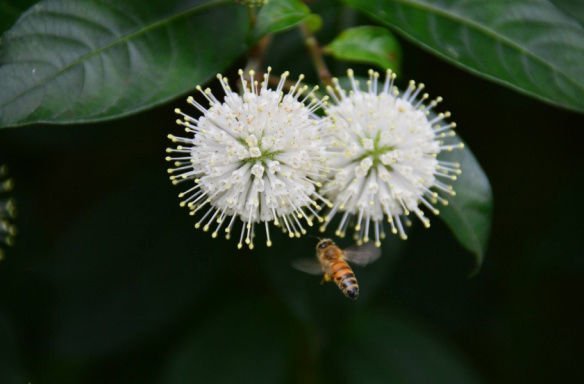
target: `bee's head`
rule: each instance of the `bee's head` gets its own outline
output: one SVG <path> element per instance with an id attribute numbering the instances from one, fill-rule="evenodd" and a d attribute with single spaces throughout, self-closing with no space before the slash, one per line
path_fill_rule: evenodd
<path id="1" fill-rule="evenodd" d="M 332 240 L 328 239 L 323 239 L 318 242 L 316 248 L 318 249 L 316 250 L 321 250 L 325 249 L 330 246 L 334 244 Z"/>

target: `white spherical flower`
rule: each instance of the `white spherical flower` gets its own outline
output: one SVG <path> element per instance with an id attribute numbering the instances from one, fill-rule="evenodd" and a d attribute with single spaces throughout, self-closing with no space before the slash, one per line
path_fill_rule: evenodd
<path id="1" fill-rule="evenodd" d="M 323 220 L 316 214 L 320 208 L 317 201 L 326 202 L 315 190 L 326 173 L 326 155 L 321 136 L 326 123 L 313 113 L 322 103 L 313 95 L 317 87 L 306 94 L 308 87 L 300 84 L 303 76 L 285 93 L 283 89 L 289 74 L 285 71 L 275 89 L 268 88 L 270 68 L 259 85 L 254 72 L 250 70 L 248 79 L 240 70 L 242 96 L 232 91 L 225 77 L 217 76 L 226 96 L 222 103 L 207 89 L 198 88 L 210 104 L 207 109 L 190 96 L 187 101 L 201 112 L 202 116 L 195 118 L 176 110 L 183 118 L 176 121 L 191 137 L 168 136 L 178 147 L 166 149 L 171 155 L 166 158 L 175 164 L 170 170 L 172 183 L 188 183 L 188 189 L 180 194 L 181 205 L 189 208 L 191 216 L 199 212 L 201 216 L 195 227 L 213 231 L 212 236 L 217 237 L 220 231 L 225 231 L 227 239 L 233 231 L 237 216 L 243 223 L 239 235 L 238 249 L 245 243 L 252 249 L 254 245 L 254 230 L 256 225 L 264 224 L 268 246 L 271 245 L 269 226 L 270 221 L 292 237 L 306 233 L 303 221 L 311 227 L 313 217 Z"/>
<path id="2" fill-rule="evenodd" d="M 343 237 L 350 223 L 354 221 L 355 237 L 358 242 L 367 242 L 373 233 L 376 245 L 380 246 L 380 239 L 384 238 L 383 223 L 384 216 L 388 221 L 392 232 L 406 240 L 404 225 L 411 224 L 407 217 L 412 213 L 427 227 L 431 224 L 420 207 L 424 207 L 438 215 L 435 203 L 448 203 L 438 192 L 454 195 L 454 189 L 439 179 L 454 180 L 461 172 L 459 163 L 438 160 L 439 152 L 462 148 L 462 143 L 448 140 L 455 138 L 455 123 L 446 123 L 449 112 L 436 114 L 431 110 L 443 99 L 439 97 L 427 103 L 428 94 L 420 94 L 425 85 L 411 81 L 406 91 L 400 94 L 394 85 L 395 75 L 388 69 L 384 84 L 378 82 L 379 76 L 378 72 L 370 71 L 365 91 L 361 89 L 351 69 L 348 74 L 352 89 L 347 92 L 334 79 L 334 87 L 327 89 L 335 101 L 325 109 L 332 122 L 329 127 L 332 138 L 330 146 L 334 154 L 330 156 L 330 165 L 337 170 L 331 180 L 323 186 L 322 193 L 334 203 L 321 228 L 323 232 L 337 212 L 342 213 L 336 234 Z"/>
<path id="3" fill-rule="evenodd" d="M 2 260 L 4 256 L 3 246 L 8 246 L 12 245 L 16 231 L 13 222 L 15 209 L 13 200 L 7 197 L 8 193 L 13 189 L 13 181 L 7 177 L 7 170 L 6 166 L 0 166 L 0 260 Z"/>

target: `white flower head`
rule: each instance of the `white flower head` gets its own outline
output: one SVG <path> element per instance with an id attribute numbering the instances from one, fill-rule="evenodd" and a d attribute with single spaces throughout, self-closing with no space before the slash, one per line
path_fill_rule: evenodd
<path id="1" fill-rule="evenodd" d="M 2 247 L 12 245 L 16 231 L 13 222 L 15 211 L 15 209 L 13 200 L 7 197 L 8 193 L 12 190 L 13 186 L 12 180 L 7 178 L 7 166 L 0 166 L 0 260 L 2 260 L 4 256 Z"/>
<path id="2" fill-rule="evenodd" d="M 197 88 L 210 104 L 207 109 L 191 97 L 186 100 L 203 114 L 198 119 L 190 116 L 177 109 L 176 113 L 183 117 L 176 122 L 185 128 L 190 137 L 168 136 L 178 147 L 167 149 L 167 160 L 174 163 L 174 168 L 169 169 L 173 183 L 189 183 L 186 192 L 180 193 L 181 205 L 190 208 L 190 215 L 201 214 L 195 228 L 202 227 L 204 231 L 212 230 L 212 237 L 217 237 L 222 230 L 228 239 L 233 231 L 237 216 L 243 223 L 239 235 L 238 249 L 245 243 L 253 250 L 255 227 L 264 223 L 267 245 L 271 245 L 269 222 L 278 226 L 291 237 L 298 237 L 306 232 L 303 222 L 311 226 L 314 217 L 323 220 L 316 214 L 320 207 L 317 201 L 326 202 L 315 190 L 326 173 L 326 152 L 321 140 L 326 121 L 313 114 L 322 104 L 314 95 L 318 87 L 307 93 L 308 87 L 300 84 L 303 76 L 285 93 L 283 89 L 289 73 L 283 73 L 275 89 L 268 88 L 270 67 L 259 84 L 251 70 L 248 78 L 239 70 L 242 95 L 232 91 L 225 76 L 217 76 L 226 96 L 221 103 L 210 90 Z"/>
<path id="3" fill-rule="evenodd" d="M 323 232 L 338 211 L 342 213 L 336 234 L 341 237 L 345 235 L 350 222 L 354 222 L 355 238 L 359 243 L 368 241 L 372 233 L 377 247 L 384 237 L 383 224 L 384 216 L 389 223 L 392 231 L 403 239 L 407 237 L 403 226 L 412 224 L 408 218 L 413 212 L 427 228 L 431 223 L 419 207 L 423 206 L 438 215 L 435 203 L 448 203 L 438 192 L 454 196 L 454 189 L 440 179 L 454 180 L 461 172 L 459 163 L 437 160 L 440 152 L 464 147 L 462 143 L 456 140 L 454 130 L 456 124 L 444 122 L 451 116 L 449 112 L 435 114 L 432 110 L 441 100 L 441 96 L 428 102 L 428 93 L 420 94 L 425 86 L 411 81 L 406 91 L 400 94 L 394 84 L 396 75 L 388 70 L 384 83 L 379 83 L 379 74 L 371 69 L 365 90 L 361 89 L 358 81 L 354 77 L 353 71 L 349 70 L 348 75 L 352 88 L 348 92 L 341 87 L 338 80 L 334 78 L 334 87 L 327 88 L 334 102 L 325 109 L 332 122 L 329 128 L 332 135 L 330 165 L 336 169 L 333 177 L 322 189 L 323 194 L 333 201 L 333 207 L 327 215 L 321 228 Z"/>

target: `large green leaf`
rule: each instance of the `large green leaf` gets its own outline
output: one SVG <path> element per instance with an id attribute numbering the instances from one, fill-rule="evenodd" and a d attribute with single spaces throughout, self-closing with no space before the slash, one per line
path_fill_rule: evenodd
<path id="1" fill-rule="evenodd" d="M 45 0 L 29 9 L 1 39 L 0 54 L 0 127 L 13 126 L 40 122 L 59 123 L 89 122 L 114 118 L 142 110 L 186 92 L 225 68 L 248 47 L 245 41 L 249 25 L 245 8 L 226 0 L 151 0 L 147 1 L 131 0 L 117 2 L 102 0 Z"/>
<path id="2" fill-rule="evenodd" d="M 385 28 L 381 27 L 367 26 L 361 26 L 345 30 L 328 45 L 324 49 L 325 53 L 331 54 L 336 58 L 340 60 L 359 62 L 377 65 L 385 70 L 389 68 L 399 73 L 399 65 L 401 58 L 401 50 L 398 42 L 391 32 Z"/>
<path id="3" fill-rule="evenodd" d="M 357 383 L 379 384 L 383 383 L 402 384 L 432 383 L 437 384 L 469 384 L 481 382 L 459 353 L 447 343 L 407 318 L 401 318 L 394 313 L 390 316 L 380 313 L 361 313 L 348 324 L 339 337 L 333 339 L 333 344 L 327 353 L 329 365 L 327 370 L 332 376 L 331 382 L 350 384 Z"/>
<path id="4" fill-rule="evenodd" d="M 584 26 L 584 1 L 578 0 L 550 0 L 553 4 L 567 15 L 577 20 Z"/>
<path id="5" fill-rule="evenodd" d="M 488 243 L 491 226 L 492 210 L 493 206 L 492 193 L 489 180 L 469 148 L 465 146 L 464 150 L 455 150 L 441 154 L 440 159 L 443 160 L 459 162 L 462 168 L 462 173 L 453 184 L 457 196 L 448 198 L 448 206 L 440 208 L 440 216 L 452 231 L 460 243 L 476 256 L 476 271 L 481 266 Z"/>
<path id="6" fill-rule="evenodd" d="M 435 53 L 472 72 L 548 102 L 580 111 L 584 111 L 584 36 L 584 27 L 546 0 L 470 0 L 466 1 L 450 0 L 345 0 L 348 4 L 366 12 L 371 16 L 393 27 L 415 42 Z"/>

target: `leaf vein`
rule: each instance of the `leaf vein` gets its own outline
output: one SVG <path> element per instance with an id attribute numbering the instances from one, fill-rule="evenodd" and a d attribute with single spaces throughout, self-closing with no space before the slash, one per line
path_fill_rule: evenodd
<path id="1" fill-rule="evenodd" d="M 54 79 L 81 63 L 90 58 L 118 45 L 157 28 L 162 27 L 172 21 L 203 10 L 229 3 L 229 0 L 215 0 L 204 4 L 194 6 L 185 10 L 185 11 L 163 18 L 152 23 L 147 26 L 121 36 L 117 39 L 104 46 L 80 56 L 79 58 L 67 65 L 53 75 L 49 76 L 34 86 L 27 89 L 1 104 L 0 103 L 0 108 L 2 108 L 30 92 L 38 88 L 45 86 L 49 81 Z"/>
<path id="2" fill-rule="evenodd" d="M 507 45 L 549 68 L 551 71 L 556 73 L 579 89 L 584 92 L 584 85 L 574 80 L 568 75 L 557 68 L 552 64 L 531 51 L 524 48 L 512 40 L 500 34 L 496 31 L 484 25 L 464 17 L 454 12 L 426 3 L 422 3 L 412 0 L 391 0 L 403 5 L 421 9 L 429 12 L 433 12 L 444 17 L 458 22 L 469 27 L 482 32 Z M 581 101 L 575 99 L 570 95 L 566 93 L 561 89 L 562 93 L 567 97 L 575 101 Z"/>

